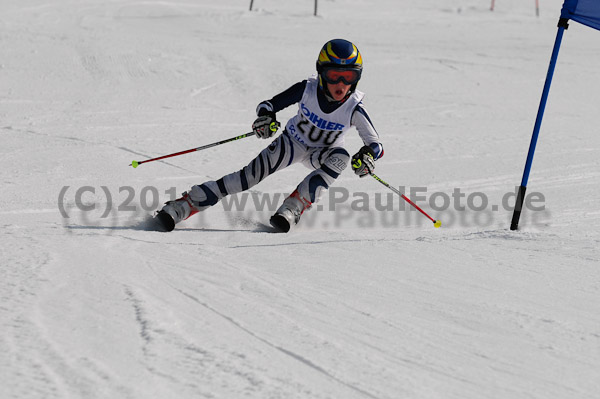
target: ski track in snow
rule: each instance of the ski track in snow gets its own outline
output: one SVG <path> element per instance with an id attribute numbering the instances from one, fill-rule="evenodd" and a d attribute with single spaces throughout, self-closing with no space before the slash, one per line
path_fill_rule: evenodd
<path id="1" fill-rule="evenodd" d="M 574 23 L 565 34 L 527 192 L 543 194 L 545 211 L 524 210 L 520 232 L 508 231 L 511 213 L 501 202 L 519 183 L 562 1 L 542 2 L 540 19 L 535 17 L 533 5 L 516 0 L 497 2 L 494 13 L 477 0 L 462 0 L 449 3 L 357 0 L 319 2 L 319 17 L 312 17 L 312 4 L 259 0 L 252 13 L 240 2 L 152 1 L 33 1 L 0 3 L 0 137 L 1 224 L 0 239 L 0 398 L 251 398 L 596 399 L 600 390 L 600 272 L 598 124 L 598 32 Z M 401 200 L 374 181 L 344 173 L 335 184 L 351 194 L 346 204 L 332 213 L 329 197 L 304 215 L 300 226 L 290 234 L 273 234 L 268 219 L 272 210 L 249 199 L 244 211 L 227 211 L 220 205 L 186 221 L 171 233 L 153 232 L 147 218 L 163 202 L 197 184 L 241 168 L 266 145 L 253 137 L 204 151 L 130 168 L 128 164 L 249 132 L 256 104 L 310 75 L 321 43 L 340 35 L 356 42 L 364 55 L 365 71 L 359 87 L 367 93 L 365 102 L 384 143 L 386 154 L 377 164 L 377 175 L 397 187 L 425 187 L 428 196 L 460 189 L 463 194 L 484 193 L 495 211 L 435 210 L 426 200 L 418 203 L 444 225 L 436 230 L 420 213 L 400 209 Z M 290 192 L 308 170 L 296 165 L 273 175 L 249 192 L 258 197 Z M 349 212 L 356 193 L 367 193 L 371 209 L 377 196 L 392 197 L 393 211 Z M 351 153 L 363 145 L 352 132 L 345 143 Z M 296 111 L 291 107 L 277 114 L 282 123 Z M 77 188 L 94 188 L 77 200 Z"/>

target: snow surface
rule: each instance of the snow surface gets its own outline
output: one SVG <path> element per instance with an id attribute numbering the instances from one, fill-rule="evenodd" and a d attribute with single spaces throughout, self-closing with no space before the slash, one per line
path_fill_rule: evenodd
<path id="1" fill-rule="evenodd" d="M 543 195 L 544 210 L 524 210 L 520 232 L 508 231 L 511 212 L 498 205 L 519 184 L 555 35 L 561 0 L 543 1 L 538 19 L 534 1 L 499 0 L 493 13 L 485 0 L 324 0 L 314 18 L 312 1 L 256 0 L 250 13 L 248 1 L 2 0 L 0 4 L 0 167 L 1 190 L 0 343 L 0 397 L 5 398 L 587 398 L 600 398 L 600 158 L 600 32 L 573 22 L 565 34 L 527 191 Z M 129 163 L 204 145 L 250 131 L 256 105 L 311 74 L 321 44 L 337 36 L 355 41 L 364 55 L 365 70 L 359 87 L 386 149 L 375 172 L 395 187 L 416 187 L 441 201 L 458 189 L 466 196 L 481 192 L 490 201 L 486 210 L 440 210 L 423 199 L 417 203 L 445 224 L 439 230 L 393 195 L 393 211 L 376 211 L 374 200 L 388 198 L 389 191 L 373 179 L 359 179 L 347 170 L 336 183 L 337 194 L 350 196 L 332 212 L 330 197 L 305 215 L 299 228 L 288 235 L 268 232 L 269 206 L 259 212 L 252 201 L 241 211 L 228 211 L 221 205 L 190 219 L 169 234 L 143 230 L 143 220 L 168 199 L 197 184 L 241 168 L 269 143 L 249 138 L 209 150 L 130 168 Z M 249 201 L 289 193 L 309 171 L 298 164 L 272 176 L 252 190 Z M 362 144 L 353 132 L 346 145 L 352 154 Z M 297 111 L 289 107 L 278 115 L 283 122 Z"/>

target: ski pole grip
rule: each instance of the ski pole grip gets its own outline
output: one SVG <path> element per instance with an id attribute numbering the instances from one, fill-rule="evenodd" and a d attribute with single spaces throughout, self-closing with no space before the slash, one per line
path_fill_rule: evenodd
<path id="1" fill-rule="evenodd" d="M 276 132 L 279 128 L 281 126 L 279 122 L 278 121 L 274 121 L 273 123 L 272 121 L 269 127 L 272 132 Z"/>

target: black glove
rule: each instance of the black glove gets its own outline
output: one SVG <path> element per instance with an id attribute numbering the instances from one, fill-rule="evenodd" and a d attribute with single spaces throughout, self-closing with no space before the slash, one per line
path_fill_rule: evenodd
<path id="1" fill-rule="evenodd" d="M 352 158 L 352 168 L 357 175 L 362 178 L 373 172 L 375 168 L 375 162 L 374 158 L 375 154 L 373 149 L 368 146 L 363 146 Z"/>
<path id="2" fill-rule="evenodd" d="M 272 137 L 277 131 L 280 126 L 280 124 L 276 119 L 275 113 L 269 112 L 257 118 L 252 125 L 252 129 L 258 138 L 266 139 Z"/>

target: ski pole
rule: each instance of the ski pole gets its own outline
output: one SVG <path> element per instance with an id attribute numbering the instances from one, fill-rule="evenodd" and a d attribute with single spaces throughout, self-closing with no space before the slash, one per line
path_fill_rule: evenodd
<path id="1" fill-rule="evenodd" d="M 369 174 L 375 179 L 394 192 L 399 195 L 406 201 L 415 208 L 428 218 L 433 222 L 435 228 L 439 228 L 441 225 L 441 221 L 439 220 L 435 220 L 431 217 L 429 215 L 413 202 L 398 190 L 393 187 L 373 173 Z"/>
<path id="2" fill-rule="evenodd" d="M 214 143 L 206 145 L 200 147 L 179 152 L 167 155 L 162 156 L 155 158 L 142 161 L 133 161 L 129 166 L 136 168 L 141 164 L 149 162 L 177 156 L 193 152 L 202 150 L 216 146 L 247 137 L 255 135 L 254 131 L 242 135 L 231 138 Z"/>
<path id="3" fill-rule="evenodd" d="M 240 136 L 236 136 L 229 139 L 218 141 L 215 143 L 204 145 L 200 147 L 174 153 L 175 154 L 163 155 L 162 157 L 147 159 L 144 161 L 133 161 L 128 165 L 136 168 L 142 164 L 148 162 L 157 161 L 160 159 L 175 157 L 179 155 L 188 154 L 191 152 L 206 150 L 208 148 L 215 147 L 219 145 L 242 139 L 246 137 L 254 136 L 257 133 L 251 132 L 245 133 Z M 269 129 L 274 133 L 282 126 L 279 122 L 271 122 L 271 125 L 269 125 Z"/>

